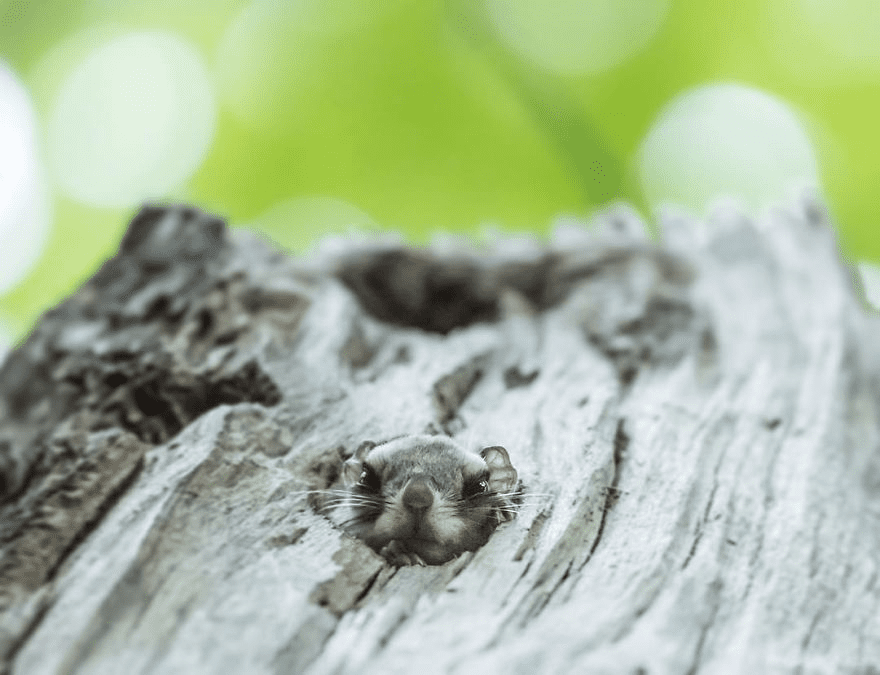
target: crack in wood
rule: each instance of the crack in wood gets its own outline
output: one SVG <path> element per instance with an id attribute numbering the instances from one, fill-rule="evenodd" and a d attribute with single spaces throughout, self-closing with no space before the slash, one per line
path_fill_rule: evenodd
<path id="1" fill-rule="evenodd" d="M 681 565 L 682 570 L 686 569 L 690 563 L 696 551 L 702 537 L 704 528 L 709 520 L 709 515 L 714 504 L 717 491 L 719 487 L 719 472 L 725 456 L 724 452 L 721 452 L 716 462 L 713 472 L 712 486 L 702 515 L 697 524 L 697 527 L 692 544 L 687 555 Z"/>
<path id="2" fill-rule="evenodd" d="M 68 475 L 62 478 L 35 499 L 14 537 L 3 544 L 0 559 L 0 597 L 6 600 L 0 608 L 0 627 L 5 636 L 0 642 L 0 663 L 13 661 L 18 650 L 37 628 L 51 605 L 46 588 L 69 556 L 84 539 L 95 530 L 112 507 L 136 480 L 142 469 L 147 446 L 125 432 L 95 434 L 90 439 L 91 450 Z M 28 600 L 26 594 L 43 591 L 37 595 Z M 28 608 L 35 601 L 39 605 Z"/>
<path id="3" fill-rule="evenodd" d="M 511 616 L 511 623 L 523 626 L 540 614 L 569 577 L 573 570 L 580 571 L 590 559 L 600 539 L 605 518 L 608 494 L 604 488 L 614 483 L 618 461 L 622 462 L 628 441 L 620 420 L 616 428 L 614 442 L 607 463 L 591 475 L 587 496 L 572 515 L 568 525 L 537 571 L 531 588 L 519 602 L 513 613 L 519 617 L 515 620 Z M 583 552 L 584 542 L 589 542 L 588 552 Z M 577 561 L 582 555 L 584 560 Z"/>
<path id="4" fill-rule="evenodd" d="M 49 587 L 43 587 L 13 610 L 6 609 L 2 610 L 5 616 L 0 617 L 0 675 L 11 673 L 18 652 L 40 625 L 47 613 L 51 608 L 54 602 L 54 594 Z M 21 604 L 27 605 L 22 608 Z"/>
<path id="5" fill-rule="evenodd" d="M 608 514 L 617 501 L 617 496 L 613 491 L 617 491 L 624 458 L 631 440 L 625 430 L 626 418 L 621 418 L 617 424 L 613 444 L 611 476 L 610 484 L 604 490 L 604 500 L 601 511 L 601 516 L 596 536 L 592 543 L 587 555 L 578 567 L 578 571 L 582 570 L 592 558 L 602 538 Z"/>
<path id="6" fill-rule="evenodd" d="M 699 670 L 708 633 L 714 624 L 716 618 L 720 607 L 720 600 L 723 587 L 723 582 L 717 578 L 709 584 L 706 592 L 707 616 L 700 626 L 699 633 L 690 666 L 685 671 L 686 675 L 696 675 Z"/>
<path id="7" fill-rule="evenodd" d="M 134 481 L 143 466 L 143 457 L 148 447 L 128 433 L 95 434 L 91 440 L 93 449 L 72 471 L 37 498 L 29 515 L 25 515 L 14 538 L 4 544 L 0 561 L 0 590 L 11 585 L 19 585 L 32 591 L 50 580 L 75 546 L 94 530 L 111 507 Z"/>
<path id="8" fill-rule="evenodd" d="M 803 673 L 805 666 L 804 662 L 815 631 L 819 623 L 825 615 L 825 608 L 822 608 L 813 615 L 807 630 L 801 642 L 800 649 L 800 657 L 799 662 L 794 672 Z"/>
<path id="9" fill-rule="evenodd" d="M 437 380 L 432 389 L 432 395 L 438 423 L 444 429 L 456 416 L 460 408 L 473 390 L 482 377 L 489 358 L 489 353 L 482 353 L 475 356 L 449 373 Z"/>
<path id="10" fill-rule="evenodd" d="M 543 510 L 539 512 L 530 525 L 522 542 L 512 558 L 516 562 L 520 562 L 528 551 L 534 550 L 545 525 L 549 519 L 552 513 L 552 505 L 549 510 Z"/>

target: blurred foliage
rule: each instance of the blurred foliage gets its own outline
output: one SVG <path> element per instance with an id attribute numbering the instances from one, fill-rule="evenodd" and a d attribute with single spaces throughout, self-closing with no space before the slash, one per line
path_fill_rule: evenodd
<path id="1" fill-rule="evenodd" d="M 218 89 L 218 118 L 211 150 L 191 180 L 168 199 L 183 199 L 226 216 L 233 224 L 254 223 L 294 250 L 302 250 L 331 227 L 315 216 L 339 208 L 358 224 L 398 230 L 415 243 L 425 242 L 435 230 L 476 234 L 484 223 L 545 234 L 554 216 L 563 213 L 585 214 L 610 201 L 624 199 L 648 214 L 633 165 L 639 144 L 661 108 L 683 90 L 710 82 L 739 81 L 775 94 L 806 115 L 823 174 L 822 179 L 848 255 L 880 261 L 876 188 L 880 181 L 876 127 L 880 114 L 879 78 L 812 78 L 798 72 L 801 56 L 816 51 L 814 34 L 769 21 L 770 0 L 742 0 L 736 4 L 673 0 L 657 35 L 643 49 L 613 69 L 588 76 L 550 74 L 524 61 L 500 41 L 479 0 L 300 0 L 296 4 L 308 19 L 290 40 L 279 43 L 278 63 L 261 64 L 274 82 L 256 113 L 245 95 L 232 104 L 223 94 L 241 84 L 229 83 L 217 63 L 239 66 L 235 50 L 224 52 L 224 36 L 248 4 L 242 0 L 130 0 L 116 3 L 97 0 L 0 1 L 0 57 L 24 80 L 44 124 L 63 73 L 104 35 L 159 28 L 185 38 L 199 49 Z M 81 283 L 115 249 L 135 206 L 109 209 L 80 204 L 59 193 L 53 195 L 53 230 L 44 256 L 25 280 L 0 300 L 0 314 L 20 336 L 40 313 Z M 785 64 L 772 51 L 777 42 L 791 52 Z M 278 204 L 305 197 L 287 210 Z"/>

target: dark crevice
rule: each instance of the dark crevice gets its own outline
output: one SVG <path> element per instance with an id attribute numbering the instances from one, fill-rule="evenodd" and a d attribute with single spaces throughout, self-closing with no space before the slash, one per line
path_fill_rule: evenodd
<path id="1" fill-rule="evenodd" d="M 571 575 L 573 571 L 579 572 L 590 561 L 602 538 L 607 515 L 617 498 L 621 469 L 630 441 L 629 435 L 625 432 L 625 419 L 620 419 L 617 425 L 613 442 L 612 457 L 613 466 L 610 486 L 603 486 L 604 498 L 601 507 L 597 509 L 593 500 L 587 499 L 583 501 L 568 527 L 544 562 L 531 589 L 520 604 L 518 625 L 523 626 L 543 611 L 550 599 Z M 590 549 L 582 563 L 575 562 L 579 557 L 578 548 L 585 538 L 591 536 L 591 521 L 598 515 L 599 520 Z M 543 523 L 532 525 L 537 529 L 542 527 Z M 525 554 L 525 543 L 519 549 Z"/>
<path id="2" fill-rule="evenodd" d="M 123 373 L 119 371 L 113 371 L 104 376 L 103 382 L 105 386 L 112 390 L 116 389 L 124 384 L 128 381 L 128 377 Z"/>
<path id="3" fill-rule="evenodd" d="M 289 534 L 285 534 L 274 536 L 267 540 L 266 545 L 270 548 L 280 548 L 295 545 L 306 533 L 308 528 L 301 527 L 296 529 Z"/>
<path id="4" fill-rule="evenodd" d="M 510 587 L 511 592 L 503 598 L 500 607 L 502 609 L 506 608 L 511 598 L 512 591 L 526 578 L 533 564 L 533 560 L 529 560 L 521 570 L 517 578 Z M 496 636 L 495 640 L 500 637 L 500 632 Z"/>
<path id="5" fill-rule="evenodd" d="M 209 309 L 203 308 L 196 313 L 196 329 L 193 337 L 196 340 L 203 340 L 208 336 L 214 327 L 214 315 Z"/>
<path id="6" fill-rule="evenodd" d="M 453 590 L 448 588 L 449 584 L 455 579 L 462 574 L 467 567 L 467 564 L 460 564 L 457 561 L 451 575 L 446 581 L 446 591 L 449 592 Z"/>
<path id="7" fill-rule="evenodd" d="M 309 596 L 310 602 L 326 609 L 338 618 L 357 606 L 377 583 L 387 568 L 382 559 L 360 541 L 352 539 L 342 539 L 342 545 L 333 556 L 333 561 L 341 566 L 338 572 L 331 578 L 315 586 Z"/>
<path id="8" fill-rule="evenodd" d="M 612 487 L 616 489 L 619 481 L 619 470 L 622 465 L 624 456 L 628 450 L 630 441 L 630 437 L 625 430 L 625 418 L 618 421 L 613 444 L 614 474 Z"/>
<path id="9" fill-rule="evenodd" d="M 434 404 L 438 422 L 441 428 L 445 429 L 447 424 L 455 418 L 461 406 L 473 390 L 482 377 L 488 355 L 483 353 L 471 359 L 437 381 L 432 390 Z"/>
<path id="10" fill-rule="evenodd" d="M 693 541 L 690 549 L 685 559 L 682 564 L 681 568 L 682 570 L 686 569 L 694 555 L 698 545 L 702 537 L 703 532 L 702 527 L 698 527 L 696 534 Z"/>
<path id="11" fill-rule="evenodd" d="M 639 316 L 615 322 L 613 304 L 610 299 L 595 319 L 588 319 L 584 327 L 586 339 L 614 365 L 622 388 L 630 389 L 641 368 L 662 365 L 673 365 L 704 338 L 709 329 L 702 327 L 701 318 L 682 289 L 678 289 L 679 297 L 670 298 L 659 295 L 649 295 L 645 298 Z M 612 298 L 617 294 L 611 293 Z"/>
<path id="12" fill-rule="evenodd" d="M 633 632 L 638 621 L 654 604 L 661 593 L 658 587 L 646 601 L 640 604 L 631 614 L 631 619 L 625 623 L 619 631 L 611 638 L 610 643 L 615 644 L 621 641 Z"/>
<path id="13" fill-rule="evenodd" d="M 546 522 L 548 521 L 553 509 L 549 511 L 542 511 L 535 517 L 520 546 L 514 555 L 513 560 L 517 562 L 521 561 L 529 550 L 533 550 Z"/>
<path id="14" fill-rule="evenodd" d="M 323 652 L 326 644 L 330 641 L 338 627 L 339 620 L 329 612 L 319 612 L 302 625 L 287 642 L 285 646 L 276 653 L 271 663 L 275 675 L 285 675 L 304 672 L 315 662 Z"/>
<path id="15" fill-rule="evenodd" d="M 797 667 L 797 672 L 803 672 L 803 662 L 813 638 L 814 633 L 825 612 L 824 609 L 817 612 L 813 617 L 801 643 L 801 664 Z"/>
<path id="16" fill-rule="evenodd" d="M 217 334 L 217 335 L 212 342 L 213 346 L 218 347 L 234 343 L 237 339 L 243 335 L 245 329 L 237 328 L 233 328 Z"/>
<path id="17" fill-rule="evenodd" d="M 703 534 L 703 528 L 708 521 L 709 515 L 712 508 L 718 487 L 718 477 L 717 475 L 721 459 L 716 466 L 714 475 L 712 488 L 703 513 L 702 517 L 697 526 L 697 530 L 689 552 L 682 564 L 681 569 L 683 570 L 688 566 L 696 551 Z"/>
<path id="18" fill-rule="evenodd" d="M 709 584 L 707 601 L 708 599 L 710 606 L 709 615 L 701 627 L 699 636 L 690 667 L 685 671 L 687 675 L 696 675 L 699 670 L 708 633 L 712 627 L 720 607 L 720 598 L 722 587 L 722 582 L 717 579 Z"/>
<path id="19" fill-rule="evenodd" d="M 54 467 L 55 475 L 49 476 L 42 494 L 32 496 L 27 509 L 14 517 L 19 521 L 14 533 L 4 542 L 2 558 L 0 562 L 0 596 L 17 597 L 24 593 L 47 592 L 46 584 L 53 580 L 70 556 L 85 539 L 95 531 L 111 509 L 136 481 L 142 470 L 147 446 L 126 433 L 96 439 L 85 458 L 72 467 L 65 462 Z"/>
<path id="20" fill-rule="evenodd" d="M 597 533 L 588 553 L 579 569 L 583 569 L 590 560 L 602 539 L 608 514 L 619 498 L 619 483 L 622 465 L 631 440 L 625 429 L 625 419 L 619 419 L 613 442 L 613 472 L 611 484 L 605 488 L 605 500 L 602 508 L 601 517 Z"/>
<path id="21" fill-rule="evenodd" d="M 171 304 L 169 296 L 165 295 L 159 295 L 148 306 L 144 315 L 144 321 L 149 322 L 161 318 L 168 313 Z"/>
<path id="22" fill-rule="evenodd" d="M 536 369 L 528 373 L 524 373 L 516 366 L 511 366 L 505 370 L 503 375 L 506 388 L 511 389 L 528 386 L 534 382 L 540 374 L 540 370 Z"/>
<path id="23" fill-rule="evenodd" d="M 0 472 L 0 486 L 4 487 L 0 494 L 0 505 L 9 504 L 16 500 L 23 494 L 27 493 L 42 474 L 41 466 L 45 460 L 46 451 L 45 434 L 34 443 L 35 448 L 34 461 L 27 465 L 24 473 L 17 484 L 3 475 L 7 472 Z M 4 449 L 0 445 L 0 451 Z M 1 451 L 0 457 L 3 456 Z"/>
<path id="24" fill-rule="evenodd" d="M 12 667 L 19 652 L 38 628 L 47 614 L 54 604 L 54 598 L 46 597 L 41 599 L 39 606 L 22 631 L 17 635 L 5 646 L 6 652 L 0 652 L 0 675 L 10 675 L 13 671 Z"/>
<path id="25" fill-rule="evenodd" d="M 355 608 L 362 602 L 374 587 L 383 569 L 379 568 L 371 577 L 369 577 L 360 593 L 356 595 L 352 604 Z"/>
<path id="26" fill-rule="evenodd" d="M 532 620 L 542 613 L 559 589 L 570 576 L 574 565 L 574 561 L 570 560 L 560 576 L 549 590 L 543 592 L 537 600 L 531 604 L 527 612 L 524 613 L 519 622 L 520 627 L 524 627 Z"/>
<path id="27" fill-rule="evenodd" d="M 629 336 L 650 333 L 654 342 L 673 342 L 676 334 L 691 329 L 695 312 L 681 291 L 689 286 L 694 275 L 684 262 L 670 254 L 636 245 L 614 246 L 598 245 L 564 255 L 548 252 L 530 261 L 493 263 L 472 255 L 442 255 L 414 249 L 400 248 L 359 253 L 341 261 L 336 275 L 357 298 L 364 310 L 380 321 L 442 334 L 477 323 L 498 321 L 502 313 L 502 296 L 511 290 L 538 311 L 544 311 L 564 301 L 577 288 L 588 288 L 591 297 L 601 305 L 600 314 L 613 315 L 634 293 L 643 295 L 641 315 L 613 322 L 615 334 Z M 635 267 L 647 258 L 655 267 L 658 287 L 645 292 L 635 280 L 641 275 Z M 609 293 L 609 283 L 618 288 Z"/>
<path id="28" fill-rule="evenodd" d="M 91 533 L 95 531 L 109 512 L 136 481 L 142 472 L 144 465 L 144 460 L 142 456 L 137 462 L 134 468 L 127 477 L 109 493 L 90 519 L 79 529 L 69 543 L 60 553 L 59 557 L 52 566 L 47 569 L 44 583 L 52 580 L 69 556 Z M 78 504 L 70 504 L 70 508 L 76 508 Z"/>
<path id="29" fill-rule="evenodd" d="M 772 431 L 779 427 L 782 422 L 780 418 L 777 417 L 773 418 L 764 420 L 764 425 L 768 430 Z"/>
<path id="30" fill-rule="evenodd" d="M 765 496 L 761 506 L 763 513 L 756 521 L 759 531 L 754 538 L 758 545 L 751 552 L 749 557 L 747 582 L 742 597 L 743 602 L 749 595 L 756 579 L 756 572 L 759 568 L 759 562 L 763 556 L 765 541 L 765 531 L 767 524 L 767 514 L 771 507 L 774 500 L 772 478 L 782 450 L 782 443 L 780 439 L 774 439 L 771 457 L 763 481 Z M 717 484 L 717 472 L 714 480 Z"/>
<path id="31" fill-rule="evenodd" d="M 376 653 L 384 649 L 398 630 L 406 621 L 409 616 L 409 612 L 401 611 L 396 619 L 377 640 L 377 646 Z"/>
<path id="32" fill-rule="evenodd" d="M 498 316 L 498 294 L 480 281 L 481 269 L 475 262 L 461 259 L 442 261 L 414 251 L 396 249 L 360 256 L 347 262 L 338 272 L 339 277 L 358 298 L 365 309 L 376 318 L 389 323 L 445 334 L 456 328 L 478 322 L 495 321 Z"/>
<path id="33" fill-rule="evenodd" d="M 0 469 L 0 504 L 4 503 L 11 498 L 13 491 L 12 482 L 6 476 L 6 471 Z M 7 441 L 0 441 L 0 465 L 3 465 L 3 458 L 11 454 L 11 444 Z"/>
<path id="34" fill-rule="evenodd" d="M 120 427 L 133 433 L 141 440 L 155 444 L 163 442 L 174 436 L 186 425 L 209 410 L 225 404 L 254 403 L 272 407 L 281 401 L 281 393 L 276 384 L 255 361 L 250 361 L 231 373 L 196 374 L 155 367 L 127 375 L 117 371 L 113 371 L 111 382 L 115 383 L 129 377 L 128 386 L 107 387 L 107 391 L 91 390 L 90 396 L 100 407 L 92 428 Z"/>

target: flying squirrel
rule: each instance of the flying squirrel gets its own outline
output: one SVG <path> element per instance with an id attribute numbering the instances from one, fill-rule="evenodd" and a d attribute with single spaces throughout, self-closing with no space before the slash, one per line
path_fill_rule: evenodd
<path id="1" fill-rule="evenodd" d="M 331 519 L 352 535 L 358 537 L 394 565 L 440 565 L 466 551 L 474 551 L 485 543 L 498 524 L 514 518 L 517 501 L 517 474 L 504 447 L 498 446 L 484 447 L 478 454 L 464 449 L 449 437 L 436 435 L 403 436 L 382 444 L 364 443 L 342 466 L 343 492 L 336 492 L 335 506 L 330 511 Z"/>

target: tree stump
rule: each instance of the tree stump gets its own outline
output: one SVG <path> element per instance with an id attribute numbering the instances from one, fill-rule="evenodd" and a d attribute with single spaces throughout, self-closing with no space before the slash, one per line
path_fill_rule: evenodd
<path id="1" fill-rule="evenodd" d="M 755 219 L 721 206 L 705 224 L 672 212 L 660 219 L 662 246 L 652 243 L 639 219 L 624 208 L 601 214 L 591 226 L 560 224 L 548 245 L 522 237 L 501 237 L 482 246 L 443 240 L 422 251 L 384 240 L 331 240 L 306 259 L 290 258 L 253 234 L 228 231 L 221 220 L 187 207 L 146 207 L 134 218 L 116 256 L 70 298 L 48 313 L 0 369 L 0 673 L 124 673 L 879 673 L 880 649 L 880 322 L 857 296 L 820 202 L 803 197 Z M 362 443 L 422 433 L 447 434 L 467 449 L 504 445 L 523 483 L 518 517 L 498 527 L 484 546 L 440 566 L 394 567 L 322 515 L 311 492 L 335 484 L 344 460 Z"/>

